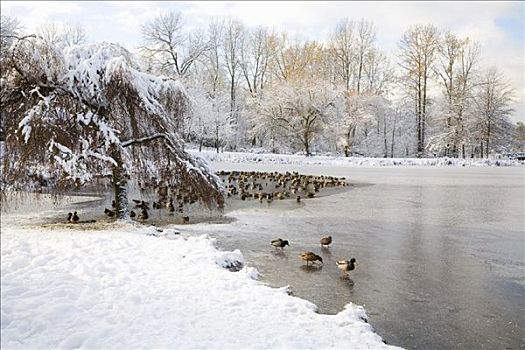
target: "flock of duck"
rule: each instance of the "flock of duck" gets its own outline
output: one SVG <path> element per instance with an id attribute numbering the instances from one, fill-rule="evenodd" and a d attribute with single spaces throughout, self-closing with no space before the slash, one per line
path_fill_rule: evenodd
<path id="1" fill-rule="evenodd" d="M 355 258 L 351 258 L 350 260 L 342 260 L 336 261 L 336 264 L 342 273 L 344 277 L 349 277 L 349 272 L 354 270 L 357 264 Z M 318 260 L 322 265 L 323 261 L 322 257 L 310 251 L 305 251 L 298 256 L 305 261 L 307 266 L 311 261 L 313 265 Z M 272 240 L 271 244 L 274 248 L 283 250 L 285 246 L 289 246 L 289 241 L 278 238 L 279 239 Z M 331 235 L 320 239 L 321 247 L 328 247 L 332 243 L 332 239 Z"/>
<path id="2" fill-rule="evenodd" d="M 226 196 L 229 198 L 237 198 L 243 200 L 257 199 L 261 202 L 265 201 L 270 203 L 274 200 L 281 200 L 293 198 L 300 203 L 302 198 L 313 198 L 320 189 L 334 187 L 343 187 L 348 185 L 344 177 L 303 175 L 296 172 L 288 172 L 284 173 L 272 172 L 242 171 L 221 171 L 217 173 L 222 180 L 227 191 Z"/>
<path id="3" fill-rule="evenodd" d="M 284 173 L 272 172 L 242 171 L 219 171 L 217 174 L 224 183 L 227 198 L 245 200 L 255 199 L 260 201 L 270 203 L 275 200 L 294 199 L 300 204 L 302 197 L 313 198 L 322 188 L 343 187 L 348 185 L 344 177 L 303 175 L 296 172 L 288 172 Z M 186 193 L 171 186 L 155 185 L 155 192 L 158 196 L 157 201 L 153 202 L 152 207 L 157 210 L 165 209 L 170 213 L 184 213 L 185 205 L 191 205 L 198 200 L 190 193 Z M 133 199 L 135 210 L 130 211 L 130 218 L 144 221 L 149 219 L 150 202 L 139 199 Z M 356 259 L 352 258 L 348 260 L 340 260 L 335 263 L 344 275 L 348 277 L 348 272 L 353 271 L 356 265 Z M 307 266 L 311 263 L 323 263 L 322 257 L 309 250 L 300 254 L 300 258 L 305 261 Z M 74 223 L 95 222 L 95 220 L 81 221 L 76 211 L 68 214 L 67 222 Z M 279 238 L 271 241 L 273 247 L 281 249 L 289 245 L 289 241 Z M 116 202 L 112 200 L 112 209 L 105 208 L 104 214 L 111 218 L 116 216 Z M 328 247 L 332 242 L 332 236 L 322 237 L 320 243 L 322 247 Z M 182 216 L 183 223 L 189 222 L 189 216 Z"/>

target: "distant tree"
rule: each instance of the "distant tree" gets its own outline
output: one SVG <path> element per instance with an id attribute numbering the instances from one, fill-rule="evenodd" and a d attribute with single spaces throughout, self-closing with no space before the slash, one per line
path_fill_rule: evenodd
<path id="1" fill-rule="evenodd" d="M 516 127 L 516 149 L 520 152 L 525 152 L 525 124 L 522 122 L 517 122 Z"/>
<path id="2" fill-rule="evenodd" d="M 243 42 L 243 47 L 240 54 L 241 56 L 241 63 L 242 73 L 245 79 L 246 85 L 248 90 L 252 95 L 256 95 L 259 90 L 262 90 L 267 80 L 267 74 L 271 60 L 275 54 L 275 42 L 274 37 L 265 27 L 259 27 L 245 35 Z"/>
<path id="3" fill-rule="evenodd" d="M 469 126 L 469 118 L 472 111 L 471 107 L 474 89 L 476 85 L 476 79 L 475 70 L 479 60 L 479 49 L 478 44 L 468 39 L 460 39 L 450 32 L 446 32 L 441 40 L 437 63 L 435 68 L 443 94 L 443 100 L 442 107 L 436 116 L 439 127 L 438 134 L 429 141 L 429 147 L 437 152 L 456 157 L 460 155 L 465 159 L 466 153 L 466 146 L 470 143 Z"/>
<path id="4" fill-rule="evenodd" d="M 65 45 L 69 47 L 77 45 L 87 44 L 88 40 L 88 36 L 85 29 L 82 25 L 78 24 L 68 24 L 64 26 L 62 39 Z"/>
<path id="5" fill-rule="evenodd" d="M 52 22 L 46 22 L 39 26 L 36 31 L 36 35 L 49 44 L 54 45 L 61 48 L 66 47 L 70 47 L 72 46 L 86 44 L 88 36 L 83 26 L 79 24 Z"/>
<path id="6" fill-rule="evenodd" d="M 508 143 L 512 136 L 514 128 L 510 121 L 510 115 L 514 110 L 511 106 L 511 102 L 513 101 L 514 91 L 498 70 L 491 68 L 483 73 L 474 98 L 475 106 L 474 134 L 479 144 L 479 153 L 481 157 L 488 157 L 491 151 L 497 146 Z"/>
<path id="7" fill-rule="evenodd" d="M 314 79 L 322 79 L 322 62 L 324 58 L 324 51 L 322 45 L 316 41 L 308 41 L 290 40 L 287 34 L 285 32 L 276 38 L 276 49 L 271 70 L 275 81 L 283 83 L 283 85 L 290 84 L 300 84 L 301 81 L 308 81 Z"/>
<path id="8" fill-rule="evenodd" d="M 7 60 L 2 61 L 1 113 L 9 116 L 6 126 L 5 152 L 2 159 L 2 180 L 8 189 L 21 190 L 44 186 L 51 191 L 63 191 L 95 181 L 99 177 L 109 176 L 114 190 L 118 217 L 126 219 L 129 215 L 127 184 L 129 180 L 147 182 L 152 185 L 168 183 L 191 192 L 203 202 L 209 205 L 215 202 L 222 206 L 222 188 L 219 180 L 202 161 L 185 152 L 176 125 L 188 110 L 188 99 L 181 84 L 174 80 L 142 73 L 131 54 L 120 46 L 106 43 L 72 47 L 63 50 L 41 38 L 18 40 Z"/>
<path id="9" fill-rule="evenodd" d="M 1 15 L 0 18 L 0 58 L 4 58 L 7 53 L 9 48 L 14 41 L 20 36 L 20 31 L 22 27 L 18 19 L 17 18 Z"/>
<path id="10" fill-rule="evenodd" d="M 61 26 L 58 22 L 47 22 L 40 25 L 37 29 L 36 34 L 44 41 L 49 44 L 56 45 L 61 42 L 62 42 L 63 38 L 63 32 Z"/>
<path id="11" fill-rule="evenodd" d="M 357 43 L 356 48 L 356 52 L 357 64 L 355 76 L 356 84 L 356 88 L 358 95 L 362 90 L 362 83 L 365 71 L 366 60 L 370 57 L 373 49 L 373 43 L 375 39 L 375 34 L 374 27 L 372 22 L 362 19 L 357 23 L 357 32 L 356 39 Z"/>
<path id="12" fill-rule="evenodd" d="M 276 86 L 271 91 L 266 91 L 264 98 L 260 100 L 258 113 L 265 118 L 268 127 L 272 128 L 275 126 L 284 130 L 287 137 L 293 142 L 303 149 L 306 156 L 310 156 L 314 140 L 321 135 L 328 122 L 334 120 L 338 117 L 334 116 L 339 110 L 334 102 L 337 96 L 337 92 L 329 85 L 320 85 L 314 82 L 304 83 L 300 86 L 289 84 L 280 84 Z"/>
<path id="13" fill-rule="evenodd" d="M 355 56 L 357 43 L 356 43 L 355 22 L 346 19 L 338 23 L 330 38 L 330 50 L 335 67 L 335 74 L 338 80 L 342 81 L 344 86 L 347 91 L 350 91 L 352 87 L 352 79 L 354 68 L 356 61 Z"/>
<path id="14" fill-rule="evenodd" d="M 359 144 L 362 138 L 360 138 L 358 130 L 368 122 L 369 117 L 365 112 L 363 98 L 355 93 L 347 93 L 345 97 L 345 112 L 338 125 L 343 133 L 342 141 L 345 156 L 349 157 Z"/>
<path id="15" fill-rule="evenodd" d="M 245 32 L 244 27 L 240 21 L 230 18 L 225 22 L 224 27 L 222 47 L 223 51 L 223 59 L 225 70 L 227 74 L 230 94 L 230 114 L 232 121 L 233 119 L 238 126 L 237 99 L 237 89 L 241 72 L 241 55 L 243 48 L 243 44 Z"/>
<path id="16" fill-rule="evenodd" d="M 229 100 L 226 93 L 217 93 L 213 96 L 205 92 L 202 88 L 194 87 L 187 89 L 190 94 L 190 99 L 192 111 L 192 124 L 193 122 L 192 132 L 199 146 L 199 151 L 202 151 L 203 145 L 216 147 L 217 154 L 226 145 L 231 142 L 234 137 L 234 127 L 233 122 L 230 118 L 229 104 Z"/>
<path id="17" fill-rule="evenodd" d="M 439 45 L 439 34 L 436 28 L 431 25 L 417 25 L 411 27 L 403 36 L 400 43 L 400 52 L 401 66 L 404 71 L 404 81 L 406 88 L 410 93 L 414 101 L 416 117 L 417 139 L 417 156 L 422 157 L 425 146 L 426 129 L 429 100 L 430 79 L 433 73 L 433 67 L 438 53 Z"/>
<path id="18" fill-rule="evenodd" d="M 198 30 L 194 31 L 189 34 L 183 29 L 183 18 L 180 12 L 170 12 L 161 14 L 152 20 L 142 25 L 141 30 L 143 41 L 141 48 L 142 53 L 152 61 L 157 70 L 163 74 L 180 78 L 187 76 L 192 66 L 209 48 L 209 44 L 204 35 Z"/>
<path id="19" fill-rule="evenodd" d="M 373 72 L 375 66 L 382 58 L 378 50 L 374 47 L 375 33 L 373 22 L 362 19 L 356 22 L 348 19 L 344 19 L 337 24 L 330 37 L 329 46 L 329 50 L 335 66 L 336 81 L 341 81 L 347 91 L 353 91 L 359 94 L 366 90 L 362 87 L 367 84 L 366 77 L 370 78 L 375 76 Z M 369 78 L 367 83 L 371 83 Z"/>

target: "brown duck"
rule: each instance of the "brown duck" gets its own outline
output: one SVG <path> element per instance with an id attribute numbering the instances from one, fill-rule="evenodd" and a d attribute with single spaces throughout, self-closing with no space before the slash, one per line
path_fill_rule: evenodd
<path id="1" fill-rule="evenodd" d="M 323 263 L 323 261 L 322 257 L 312 252 L 308 251 L 309 252 L 304 252 L 299 256 L 305 261 L 307 266 L 309 262 L 315 263 L 313 262 L 317 261 L 321 261 L 319 262 Z"/>
<path id="2" fill-rule="evenodd" d="M 321 246 L 329 246 L 332 242 L 332 236 L 329 236 L 321 238 L 320 242 Z"/>

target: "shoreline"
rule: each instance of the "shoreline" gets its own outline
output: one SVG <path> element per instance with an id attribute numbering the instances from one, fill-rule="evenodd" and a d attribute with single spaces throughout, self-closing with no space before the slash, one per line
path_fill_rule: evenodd
<path id="1" fill-rule="evenodd" d="M 219 153 L 211 150 L 204 150 L 200 152 L 196 149 L 186 149 L 191 154 L 199 157 L 210 163 L 215 162 L 249 163 L 262 164 L 279 164 L 302 165 L 345 165 L 359 167 L 397 167 L 404 166 L 415 167 L 419 166 L 424 167 L 434 166 L 439 167 L 446 167 L 450 166 L 461 167 L 506 167 L 510 166 L 515 167 L 525 166 L 525 161 L 502 159 L 467 159 L 443 157 L 439 158 L 382 158 L 360 157 L 326 156 L 311 156 L 283 154 L 244 152 L 223 152 Z"/>

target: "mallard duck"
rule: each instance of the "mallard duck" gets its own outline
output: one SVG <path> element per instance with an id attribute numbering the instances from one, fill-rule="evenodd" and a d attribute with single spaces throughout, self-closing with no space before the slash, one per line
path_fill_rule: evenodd
<path id="1" fill-rule="evenodd" d="M 70 211 L 68 214 L 67 222 L 72 222 L 72 217 L 73 215 Z"/>
<path id="2" fill-rule="evenodd" d="M 115 211 L 111 210 L 107 208 L 105 208 L 104 213 L 109 217 L 114 217 L 115 215 Z"/>
<path id="3" fill-rule="evenodd" d="M 78 216 L 76 211 L 75 211 L 71 219 L 71 222 L 76 223 L 80 222 L 79 221 L 79 216 Z"/>
<path id="4" fill-rule="evenodd" d="M 336 264 L 343 274 L 347 274 L 348 276 L 348 272 L 354 270 L 356 265 L 356 260 L 355 258 L 351 258 L 350 261 L 346 260 L 341 260 L 336 262 Z"/>
<path id="5" fill-rule="evenodd" d="M 135 211 L 131 210 L 130 213 L 130 218 L 132 218 L 136 217 L 136 215 Z"/>
<path id="6" fill-rule="evenodd" d="M 323 261 L 322 257 L 312 252 L 308 251 L 309 252 L 304 252 L 299 256 L 305 261 L 307 266 L 310 261 L 312 262 L 312 263 L 316 261 L 321 261 L 319 262 L 323 263 Z"/>
<path id="7" fill-rule="evenodd" d="M 271 245 L 276 248 L 279 248 L 283 249 L 284 247 L 288 245 L 289 247 L 289 242 L 287 240 L 283 240 L 280 238 L 276 239 L 271 241 Z"/>
<path id="8" fill-rule="evenodd" d="M 329 246 L 332 242 L 332 237 L 330 236 L 325 237 L 321 238 L 320 242 L 321 246 Z"/>

